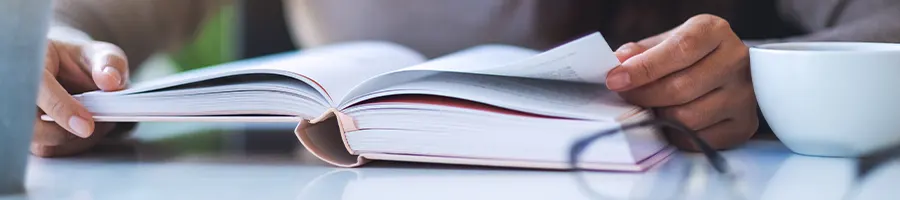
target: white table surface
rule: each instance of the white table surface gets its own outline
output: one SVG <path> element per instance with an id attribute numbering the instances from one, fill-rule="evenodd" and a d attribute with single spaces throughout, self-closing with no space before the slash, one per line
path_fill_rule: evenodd
<path id="1" fill-rule="evenodd" d="M 696 154 L 678 153 L 666 162 L 645 173 L 547 171 L 386 162 L 376 162 L 361 168 L 347 169 L 331 167 L 313 157 L 300 146 L 290 131 L 293 124 L 146 123 L 140 125 L 130 140 L 104 143 L 92 152 L 76 157 L 51 159 L 31 158 L 27 178 L 28 194 L 15 196 L 0 196 L 0 199 L 72 200 L 129 199 L 386 199 L 394 200 L 447 199 L 771 199 L 900 199 L 900 162 L 891 162 L 876 170 L 868 178 L 861 180 L 854 177 L 856 161 L 850 159 L 810 157 L 793 154 L 780 143 L 772 140 L 755 140 L 741 148 L 723 153 L 740 173 L 736 181 L 730 182 L 717 174 Z"/>

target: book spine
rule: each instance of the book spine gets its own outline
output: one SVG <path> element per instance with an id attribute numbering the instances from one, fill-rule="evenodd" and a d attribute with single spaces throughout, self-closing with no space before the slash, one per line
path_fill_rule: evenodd
<path id="1" fill-rule="evenodd" d="M 335 109 L 331 109 L 321 116 L 311 120 L 302 120 L 295 129 L 295 134 L 306 149 L 319 159 L 336 166 L 343 167 L 358 167 L 370 161 L 360 156 L 349 147 L 346 137 L 347 132 L 358 130 L 355 121 L 349 116 L 340 112 Z"/>

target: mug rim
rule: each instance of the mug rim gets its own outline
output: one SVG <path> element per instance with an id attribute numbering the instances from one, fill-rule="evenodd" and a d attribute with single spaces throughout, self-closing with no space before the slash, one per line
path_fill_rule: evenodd
<path id="1" fill-rule="evenodd" d="M 866 53 L 889 52 L 900 52 L 900 44 L 896 43 L 863 42 L 784 42 L 782 43 L 775 43 L 756 45 L 749 48 L 753 51 L 789 53 L 839 53 L 843 54 L 850 53 Z M 818 47 L 826 49 L 823 49 L 808 48 L 810 47 Z"/>

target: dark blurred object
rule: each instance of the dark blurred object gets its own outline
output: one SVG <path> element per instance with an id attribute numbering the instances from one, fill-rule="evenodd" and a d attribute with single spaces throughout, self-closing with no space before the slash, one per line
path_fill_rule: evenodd
<path id="1" fill-rule="evenodd" d="M 864 178 L 880 166 L 890 161 L 897 159 L 900 155 L 900 144 L 898 144 L 893 146 L 878 150 L 862 156 L 863 157 L 858 158 L 857 178 Z"/>
<path id="2" fill-rule="evenodd" d="M 244 59 L 277 53 L 296 50 L 297 48 L 292 41 L 287 25 L 282 1 L 278 0 L 236 0 L 237 8 L 238 25 L 237 36 L 238 40 L 236 53 L 238 59 Z"/>
<path id="3" fill-rule="evenodd" d="M 781 17 L 777 10 L 776 0 L 744 0 L 739 2 L 735 7 L 735 16 L 729 20 L 735 33 L 742 39 L 747 40 L 775 38 L 781 38 L 799 35 L 803 33 L 797 26 L 786 21 Z"/>

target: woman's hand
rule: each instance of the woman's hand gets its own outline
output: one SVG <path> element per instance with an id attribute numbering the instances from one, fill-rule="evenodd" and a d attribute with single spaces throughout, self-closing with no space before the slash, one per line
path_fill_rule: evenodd
<path id="1" fill-rule="evenodd" d="M 730 148 L 747 141 L 758 129 L 757 105 L 749 73 L 749 57 L 748 47 L 737 37 L 726 20 L 712 15 L 698 15 L 690 19 L 680 26 L 668 32 L 634 43 L 625 44 L 616 51 L 616 55 L 623 63 L 608 74 L 607 85 L 611 90 L 616 91 L 627 101 L 634 104 L 655 109 L 658 116 L 680 121 L 690 128 L 697 131 L 700 137 L 716 149 Z M 681 148 L 696 149 L 687 139 L 679 134 L 669 134 L 672 142 Z"/>
<path id="2" fill-rule="evenodd" d="M 121 49 L 113 44 L 102 42 L 89 42 L 82 44 L 77 44 L 51 39 L 48 44 L 41 84 L 39 89 L 37 102 L 38 116 L 46 114 L 53 118 L 55 122 L 48 122 L 37 119 L 35 123 L 35 132 L 30 151 L 35 155 L 43 157 L 64 156 L 75 154 L 85 151 L 97 143 L 100 138 L 113 129 L 114 124 L 106 123 L 94 123 L 92 114 L 70 95 L 96 90 L 113 91 L 124 89 L 127 85 L 129 68 L 126 57 Z"/>

